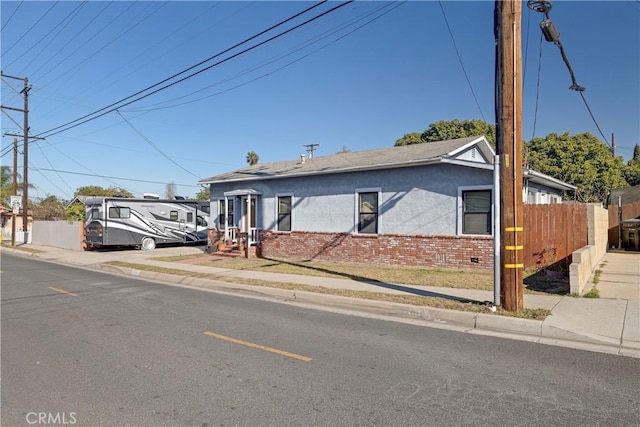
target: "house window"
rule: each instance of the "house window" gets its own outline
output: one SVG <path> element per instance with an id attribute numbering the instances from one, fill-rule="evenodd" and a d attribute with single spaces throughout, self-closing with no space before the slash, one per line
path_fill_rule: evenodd
<path id="1" fill-rule="evenodd" d="M 490 235 L 492 226 L 491 217 L 491 190 L 471 190 L 462 192 L 463 215 L 462 230 L 462 234 L 479 234 Z"/>
<path id="2" fill-rule="evenodd" d="M 228 212 L 226 216 L 227 218 L 227 225 L 232 228 L 235 223 L 234 218 L 234 199 L 228 199 Z M 218 222 L 221 229 L 225 228 L 225 206 L 227 206 L 227 203 L 225 203 L 225 200 L 219 200 L 219 211 L 220 213 Z"/>
<path id="3" fill-rule="evenodd" d="M 369 234 L 377 234 L 378 230 L 378 192 L 362 192 L 358 194 L 358 233 Z"/>
<path id="4" fill-rule="evenodd" d="M 277 198 L 278 200 L 278 207 L 277 218 L 278 216 L 277 229 L 279 231 L 291 231 L 292 203 L 292 196 L 281 196 Z"/>

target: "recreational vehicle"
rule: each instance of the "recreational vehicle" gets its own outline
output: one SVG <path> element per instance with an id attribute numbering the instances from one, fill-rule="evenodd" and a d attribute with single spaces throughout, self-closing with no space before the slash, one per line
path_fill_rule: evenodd
<path id="1" fill-rule="evenodd" d="M 131 246 L 145 250 L 154 250 L 157 244 L 198 244 L 207 242 L 208 213 L 209 203 L 189 200 L 167 200 L 146 198 L 141 199 L 100 197 L 86 199 L 86 220 L 85 241 L 88 247 L 93 248 L 121 246 Z"/>

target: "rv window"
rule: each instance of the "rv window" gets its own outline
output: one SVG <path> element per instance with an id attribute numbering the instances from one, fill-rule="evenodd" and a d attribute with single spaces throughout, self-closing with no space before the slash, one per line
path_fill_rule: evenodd
<path id="1" fill-rule="evenodd" d="M 89 212 L 89 216 L 88 220 L 91 219 L 99 219 L 99 209 L 97 208 L 92 208 Z"/>
<path id="2" fill-rule="evenodd" d="M 174 210 L 175 211 L 170 211 L 170 220 L 173 221 L 177 221 L 178 219 L 178 212 Z"/>
<path id="3" fill-rule="evenodd" d="M 109 218 L 123 218 L 125 219 L 130 217 L 130 209 L 126 207 L 110 207 L 108 213 L 109 211 Z"/>
<path id="4" fill-rule="evenodd" d="M 193 220 L 193 214 L 192 212 L 188 212 L 187 215 L 187 222 L 191 223 Z"/>

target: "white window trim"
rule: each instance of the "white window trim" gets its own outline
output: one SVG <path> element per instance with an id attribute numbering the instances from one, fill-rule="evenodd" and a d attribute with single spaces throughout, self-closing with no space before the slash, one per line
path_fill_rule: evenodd
<path id="1" fill-rule="evenodd" d="M 382 192 L 381 187 L 366 187 L 364 188 L 356 188 L 354 194 L 354 221 L 352 231 L 352 233 L 356 234 L 369 235 L 373 236 L 375 235 L 379 235 L 383 233 L 381 219 Z M 374 193 L 374 192 L 378 194 L 378 229 L 376 234 L 364 233 L 358 233 L 359 209 L 359 194 L 362 193 Z"/>
<path id="2" fill-rule="evenodd" d="M 291 193 L 275 193 L 274 214 L 275 219 L 274 224 L 274 230 L 278 231 L 278 217 L 279 219 L 278 204 L 279 206 L 278 199 L 281 197 L 291 197 L 291 230 L 282 231 L 283 233 L 290 232 L 294 231 L 294 206 L 295 200 L 294 195 L 291 191 Z"/>
<path id="3" fill-rule="evenodd" d="M 483 185 L 479 186 L 464 186 L 458 187 L 457 206 L 457 227 L 456 234 L 462 236 L 493 236 L 494 232 L 493 224 L 495 217 L 494 194 L 494 190 L 492 185 Z M 492 225 L 490 234 L 473 234 L 463 233 L 463 200 L 462 196 L 464 192 L 469 191 L 482 191 L 485 190 L 491 190 L 491 213 Z"/>

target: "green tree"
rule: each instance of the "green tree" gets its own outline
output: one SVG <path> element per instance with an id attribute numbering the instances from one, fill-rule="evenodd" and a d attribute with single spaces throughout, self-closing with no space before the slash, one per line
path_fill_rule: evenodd
<path id="1" fill-rule="evenodd" d="M 543 138 L 534 138 L 524 146 L 527 155 L 528 165 L 533 169 L 574 185 L 578 187 L 577 194 L 579 200 L 585 202 L 605 202 L 610 189 L 624 187 L 628 185 L 623 176 L 624 163 L 621 157 L 614 158 L 611 154 L 609 147 L 589 132 L 571 136 L 568 132 L 561 135 L 552 133 Z"/>
<path id="2" fill-rule="evenodd" d="M 65 212 L 66 214 L 67 220 L 72 221 L 84 221 L 86 218 L 86 209 L 84 203 L 76 202 L 67 207 Z"/>
<path id="3" fill-rule="evenodd" d="M 251 166 L 252 166 L 258 163 L 259 159 L 259 158 L 258 154 L 254 151 L 253 150 L 248 152 L 246 158 L 246 162 Z"/>
<path id="4" fill-rule="evenodd" d="M 640 184 L 640 145 L 636 144 L 634 147 L 634 151 L 633 158 L 629 160 L 624 168 L 624 175 L 625 179 L 629 185 L 634 186 Z"/>
<path id="5" fill-rule="evenodd" d="M 419 132 L 411 132 L 413 133 L 408 133 L 403 136 L 403 137 L 396 140 L 395 145 L 396 146 L 400 146 L 416 144 L 426 142 L 421 139 L 421 133 Z"/>
<path id="6" fill-rule="evenodd" d="M 6 207 L 10 205 L 10 196 L 13 195 L 13 188 L 12 169 L 8 166 L 0 166 L 0 204 Z"/>
<path id="7" fill-rule="evenodd" d="M 462 120 L 455 119 L 450 121 L 440 121 L 430 124 L 428 128 L 421 134 L 421 139 L 425 142 L 439 141 L 460 138 L 475 136 L 484 135 L 491 146 L 495 149 L 496 143 L 496 130 L 495 125 L 487 123 L 481 120 Z"/>
<path id="8" fill-rule="evenodd" d="M 133 194 L 126 190 L 118 187 L 113 186 L 105 189 L 105 188 L 98 186 L 84 186 L 80 187 L 75 191 L 74 196 L 87 196 L 110 197 L 117 197 L 130 198 L 134 197 Z"/>
<path id="9" fill-rule="evenodd" d="M 196 193 L 195 198 L 196 200 L 201 201 L 206 201 L 210 200 L 210 188 L 208 185 L 207 187 L 203 187 L 201 190 Z"/>

